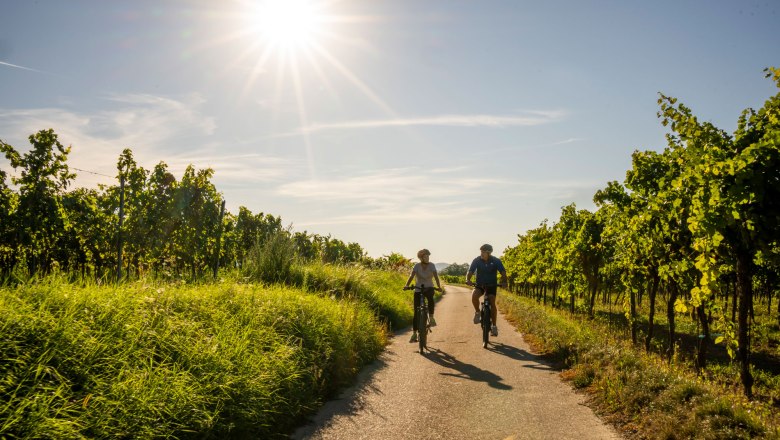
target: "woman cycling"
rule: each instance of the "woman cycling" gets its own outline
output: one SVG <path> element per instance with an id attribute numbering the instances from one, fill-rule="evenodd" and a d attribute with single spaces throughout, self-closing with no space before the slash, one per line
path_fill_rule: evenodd
<path id="1" fill-rule="evenodd" d="M 437 326 L 434 317 L 434 293 L 433 280 L 435 279 L 437 290 L 441 291 L 441 285 L 435 265 L 429 262 L 430 255 L 430 251 L 426 249 L 422 249 L 417 253 L 420 263 L 415 264 L 407 281 L 405 287 L 409 287 L 412 280 L 416 277 L 414 300 L 413 334 L 409 342 L 417 342 L 418 338 L 418 308 L 423 295 L 427 299 L 430 327 Z"/>

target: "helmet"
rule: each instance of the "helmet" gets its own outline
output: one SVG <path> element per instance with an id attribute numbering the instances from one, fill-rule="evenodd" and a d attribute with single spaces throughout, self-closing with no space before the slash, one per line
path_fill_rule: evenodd
<path id="1" fill-rule="evenodd" d="M 422 249 L 417 252 L 417 256 L 418 258 L 422 258 L 423 255 L 429 255 L 432 253 L 427 249 Z"/>
<path id="2" fill-rule="evenodd" d="M 492 252 L 493 250 L 492 246 L 489 244 L 484 244 L 480 247 L 480 251 Z"/>

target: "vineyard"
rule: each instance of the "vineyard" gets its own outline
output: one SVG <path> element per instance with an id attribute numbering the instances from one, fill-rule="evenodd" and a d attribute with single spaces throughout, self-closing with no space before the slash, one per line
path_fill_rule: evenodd
<path id="1" fill-rule="evenodd" d="M 269 238 L 282 233 L 293 242 L 298 259 L 331 263 L 361 263 L 370 267 L 401 267 L 408 261 L 396 253 L 376 260 L 369 257 L 358 243 L 345 243 L 334 237 L 293 231 L 283 225 L 280 217 L 262 213 L 254 214 L 242 205 L 237 214 L 224 211 L 224 199 L 211 181 L 215 170 L 210 168 L 198 170 L 189 165 L 179 181 L 169 170 L 166 162 L 161 162 L 150 171 L 138 166 L 130 149 L 125 149 L 118 159 L 115 185 L 100 185 L 98 189 L 80 188 L 70 189 L 76 176 L 67 163 L 70 148 L 62 145 L 53 129 L 46 129 L 29 136 L 30 150 L 22 155 L 12 146 L 0 140 L 0 149 L 19 176 L 9 179 L 5 171 L 0 172 L 0 275 L 19 279 L 55 271 L 106 280 L 125 277 L 136 278 L 146 275 L 171 279 L 187 278 L 196 279 L 206 274 L 216 275 L 219 268 L 242 269 L 254 248 L 262 247 Z"/>
<path id="2" fill-rule="evenodd" d="M 519 236 L 518 244 L 505 250 L 504 261 L 511 279 L 511 289 L 541 303 L 620 328 L 633 346 L 666 359 L 667 363 L 689 368 L 701 378 L 723 384 L 726 388 L 739 387 L 745 398 L 775 409 L 780 405 L 780 223 L 780 93 L 768 99 L 760 110 L 746 109 L 739 118 L 736 131 L 731 135 L 707 122 L 703 122 L 675 98 L 660 95 L 658 116 L 665 127 L 671 128 L 663 151 L 635 151 L 624 183 L 612 182 L 594 194 L 595 213 L 572 205 L 564 206 L 557 221 L 543 223 Z M 767 74 L 780 88 L 780 69 L 766 69 Z"/>

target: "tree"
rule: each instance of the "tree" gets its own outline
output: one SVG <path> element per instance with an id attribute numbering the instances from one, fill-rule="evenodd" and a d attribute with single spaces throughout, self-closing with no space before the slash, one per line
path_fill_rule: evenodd
<path id="1" fill-rule="evenodd" d="M 0 148 L 14 169 L 21 169 L 21 177 L 12 177 L 12 182 L 19 186 L 19 196 L 17 208 L 13 215 L 12 223 L 17 232 L 21 252 L 31 273 L 35 273 L 39 270 L 49 272 L 54 262 L 53 255 L 58 241 L 65 233 L 65 216 L 62 206 L 62 195 L 75 177 L 69 170 L 66 161 L 71 148 L 62 146 L 52 128 L 28 136 L 33 148 L 23 156 L 7 143 L 0 141 Z"/>
<path id="2" fill-rule="evenodd" d="M 464 263 L 462 264 L 454 263 L 444 268 L 440 273 L 440 275 L 464 276 L 466 275 L 470 264 Z"/>
<path id="3" fill-rule="evenodd" d="M 8 275 L 16 263 L 17 248 L 16 229 L 13 220 L 13 214 L 18 203 L 16 194 L 9 188 L 6 182 L 7 173 L 0 169 L 0 274 Z"/>
<path id="4" fill-rule="evenodd" d="M 661 96 L 661 114 L 665 124 L 670 124 L 680 143 L 685 144 L 687 171 L 683 178 L 695 188 L 692 200 L 692 216 L 689 226 L 695 237 L 694 245 L 699 253 L 695 263 L 701 272 L 699 286 L 692 291 L 693 301 L 703 302 L 712 297 L 714 290 L 718 288 L 718 260 L 724 258 L 734 261 L 737 281 L 736 286 L 739 303 L 738 317 L 737 356 L 741 366 L 740 376 L 746 396 L 751 397 L 753 380 L 749 364 L 750 348 L 748 312 L 752 309 L 753 293 L 753 278 L 756 272 L 756 261 L 761 255 L 771 253 L 780 239 L 780 177 L 777 172 L 780 167 L 780 93 L 767 100 L 759 112 L 747 108 L 739 118 L 738 127 L 733 137 L 707 123 L 700 123 L 689 109 L 672 98 Z M 780 69 L 766 69 L 769 74 L 780 89 Z"/>

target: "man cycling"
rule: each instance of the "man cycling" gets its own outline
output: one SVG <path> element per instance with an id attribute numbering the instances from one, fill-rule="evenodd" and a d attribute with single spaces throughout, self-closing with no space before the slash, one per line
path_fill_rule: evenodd
<path id="1" fill-rule="evenodd" d="M 491 318 L 492 322 L 491 333 L 494 337 L 498 335 L 497 324 L 497 311 L 496 300 L 497 288 L 499 284 L 497 281 L 497 273 L 501 273 L 501 278 L 500 287 L 506 287 L 506 271 L 500 259 L 491 255 L 493 249 L 490 244 L 485 244 L 480 247 L 480 257 L 475 258 L 470 265 L 466 278 L 466 284 L 475 287 L 472 293 L 472 302 L 475 312 L 473 320 L 474 324 L 480 324 L 479 298 L 485 293 L 491 305 Z M 471 282 L 471 278 L 476 272 L 476 283 Z"/>

